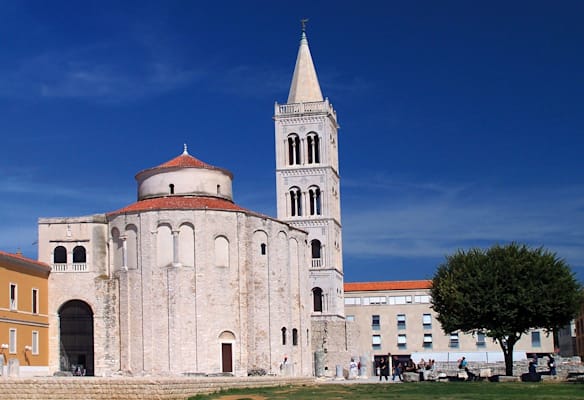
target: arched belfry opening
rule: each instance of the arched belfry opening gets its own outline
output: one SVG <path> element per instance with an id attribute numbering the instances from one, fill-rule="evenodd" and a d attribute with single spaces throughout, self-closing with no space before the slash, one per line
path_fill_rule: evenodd
<path id="1" fill-rule="evenodd" d="M 322 312 L 323 310 L 323 291 L 320 287 L 316 287 L 312 289 L 313 299 L 313 311 L 316 312 Z"/>
<path id="2" fill-rule="evenodd" d="M 59 328 L 60 348 L 60 369 L 63 371 L 70 371 L 76 374 L 94 376 L 94 343 L 93 312 L 88 304 L 79 300 L 72 300 L 63 304 L 59 310 L 59 320 L 60 324 Z"/>

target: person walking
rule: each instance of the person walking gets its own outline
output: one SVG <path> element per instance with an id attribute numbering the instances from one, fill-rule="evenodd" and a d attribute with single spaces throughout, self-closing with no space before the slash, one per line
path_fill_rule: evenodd
<path id="1" fill-rule="evenodd" d="M 550 375 L 552 376 L 556 376 L 557 374 L 556 365 L 554 357 L 550 354 L 548 357 L 548 361 L 547 363 L 549 370 Z"/>
<path id="2" fill-rule="evenodd" d="M 380 368 L 380 374 L 379 379 L 381 382 L 383 376 L 384 378 L 385 376 L 385 380 L 388 381 L 389 370 L 389 366 L 388 361 L 384 358 L 386 357 L 382 357 L 380 360 L 379 366 Z"/>
<path id="3" fill-rule="evenodd" d="M 403 366 L 402 364 L 397 357 L 398 356 L 394 356 L 393 359 L 393 364 L 394 366 L 392 380 L 394 382 L 397 375 L 398 381 L 402 381 L 403 380 L 402 375 Z"/>

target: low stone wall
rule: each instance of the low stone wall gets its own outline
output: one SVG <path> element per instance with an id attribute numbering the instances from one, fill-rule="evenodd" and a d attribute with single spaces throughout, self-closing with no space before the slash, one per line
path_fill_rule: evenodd
<path id="1" fill-rule="evenodd" d="M 155 378 L 112 378 L 90 377 L 49 377 L 45 378 L 22 378 L 0 379 L 0 399 L 5 400 L 133 400 L 184 400 L 197 394 L 216 392 L 223 389 L 254 387 L 262 387 L 292 385 L 311 385 L 315 383 L 314 378 L 249 377 L 245 378 L 223 377 L 205 378 L 201 377 Z"/>
<path id="2" fill-rule="evenodd" d="M 584 366 L 579 357 L 559 357 L 555 357 L 557 375 L 558 379 L 565 379 L 571 374 L 581 371 L 584 373 Z M 485 362 L 476 362 L 470 361 L 468 365 L 469 370 L 478 375 L 481 369 L 490 369 L 493 375 L 505 375 L 506 371 L 504 362 L 487 363 Z M 445 373 L 449 376 L 456 376 L 459 371 L 458 366 L 458 362 L 436 362 L 436 371 Z M 523 374 L 528 372 L 528 365 L 531 360 L 523 360 L 513 362 L 513 370 L 514 376 L 519 377 Z M 544 376 L 550 372 L 547 366 L 548 357 L 538 358 L 536 369 L 538 373 Z"/>

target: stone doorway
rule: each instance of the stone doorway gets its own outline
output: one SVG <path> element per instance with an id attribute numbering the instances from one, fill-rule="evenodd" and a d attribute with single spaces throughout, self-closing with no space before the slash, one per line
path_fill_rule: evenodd
<path id="1" fill-rule="evenodd" d="M 59 328 L 60 340 L 60 369 L 63 371 L 70 371 L 75 375 L 90 376 L 94 376 L 94 342 L 93 319 L 93 312 L 88 304 L 79 300 L 72 300 L 63 304 L 59 310 L 59 318 L 60 324 Z"/>

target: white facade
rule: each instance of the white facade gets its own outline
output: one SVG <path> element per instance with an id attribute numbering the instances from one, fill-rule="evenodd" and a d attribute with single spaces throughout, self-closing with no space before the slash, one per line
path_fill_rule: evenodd
<path id="1" fill-rule="evenodd" d="M 275 142 L 276 164 L 277 212 L 279 219 L 308 232 L 308 240 L 311 249 L 310 278 L 313 300 L 313 318 L 330 319 L 343 318 L 343 281 L 339 162 L 338 157 L 338 125 L 335 111 L 327 98 L 323 99 L 305 33 L 303 30 L 287 104 L 275 104 Z"/>
<path id="2" fill-rule="evenodd" d="M 411 356 L 418 363 L 421 358 L 445 362 L 453 362 L 464 356 L 470 361 L 491 362 L 503 361 L 503 354 L 499 344 L 479 332 L 472 334 L 465 334 L 461 332 L 444 333 L 435 313 L 431 308 L 430 281 L 393 281 L 389 282 L 358 282 L 345 284 L 345 310 L 347 319 L 354 322 L 359 328 L 360 333 L 357 346 L 360 353 L 370 355 L 371 360 L 390 354 L 406 359 Z M 527 354 L 537 353 L 541 355 L 553 353 L 554 349 L 552 335 L 547 335 L 544 330 L 532 330 L 521 337 L 514 347 L 514 359 L 518 361 L 525 358 Z"/>
<path id="3" fill-rule="evenodd" d="M 39 223 L 39 258 L 54 267 L 50 277 L 50 325 L 51 371 L 66 370 L 77 364 L 83 364 L 88 374 L 109 375 L 115 373 L 146 374 L 231 373 L 241 377 L 261 368 L 267 373 L 307 376 L 312 374 L 312 359 L 310 349 L 310 289 L 308 283 L 306 233 L 274 219 L 244 210 L 231 201 L 231 173 L 205 164 L 186 153 L 158 167 L 137 174 L 139 199 L 136 203 L 105 215 L 74 218 L 40 218 Z M 285 356 L 288 360 L 287 368 L 281 370 L 280 365 Z M 71 329 L 81 341 L 70 340 Z M 63 325 L 67 311 L 74 316 Z M 85 257 L 79 260 L 80 247 Z M 81 310 L 86 306 L 90 310 L 84 314 Z"/>

